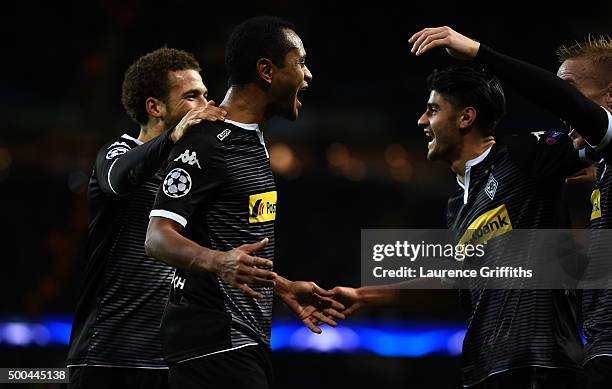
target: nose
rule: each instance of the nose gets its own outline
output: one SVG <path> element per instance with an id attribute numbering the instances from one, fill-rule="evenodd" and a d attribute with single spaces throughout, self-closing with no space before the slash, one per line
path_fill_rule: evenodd
<path id="1" fill-rule="evenodd" d="M 313 76 L 309 69 L 305 65 L 304 72 L 304 78 L 306 82 L 310 82 L 312 80 Z"/>
<path id="2" fill-rule="evenodd" d="M 419 127 L 425 127 L 429 125 L 429 121 L 427 116 L 426 113 L 423 113 L 418 120 L 417 123 Z"/>

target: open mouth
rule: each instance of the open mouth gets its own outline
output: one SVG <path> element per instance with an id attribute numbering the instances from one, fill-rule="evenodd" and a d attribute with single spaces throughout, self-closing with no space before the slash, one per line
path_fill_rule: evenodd
<path id="1" fill-rule="evenodd" d="M 298 97 L 302 92 L 307 90 L 308 89 L 308 85 L 306 83 L 306 85 L 301 87 L 296 94 L 296 104 L 298 108 L 301 108 L 302 106 L 302 104 Z"/>
<path id="2" fill-rule="evenodd" d="M 431 146 L 435 139 L 435 135 L 434 135 L 433 131 L 430 130 L 432 129 L 426 128 L 424 131 L 425 136 L 430 140 L 428 144 L 428 146 Z"/>

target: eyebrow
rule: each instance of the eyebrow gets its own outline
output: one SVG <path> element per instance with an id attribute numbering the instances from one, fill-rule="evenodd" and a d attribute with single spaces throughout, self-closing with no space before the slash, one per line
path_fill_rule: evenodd
<path id="1" fill-rule="evenodd" d="M 182 96 L 184 97 L 194 93 L 198 94 L 202 93 L 205 97 L 206 95 L 207 97 L 208 91 L 207 89 L 199 90 L 201 89 L 193 89 L 186 91 Z"/>

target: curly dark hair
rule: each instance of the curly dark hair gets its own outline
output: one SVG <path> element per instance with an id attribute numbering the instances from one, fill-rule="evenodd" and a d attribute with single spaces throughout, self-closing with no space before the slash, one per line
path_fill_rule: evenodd
<path id="1" fill-rule="evenodd" d="M 500 80 L 493 74 L 483 67 L 463 65 L 465 66 L 454 66 L 440 70 L 436 69 L 427 78 L 429 90 L 434 90 L 444 96 L 454 108 L 459 110 L 469 106 L 475 107 L 477 114 L 475 123 L 483 136 L 494 135 L 495 128 L 505 113 L 506 99 Z"/>
<path id="2" fill-rule="evenodd" d="M 131 118 L 142 126 L 148 122 L 148 115 L 145 104 L 147 98 L 152 97 L 166 102 L 170 88 L 168 77 L 168 71 L 191 70 L 201 71 L 200 65 L 193 54 L 181 50 L 163 47 L 139 57 L 128 69 L 125 74 L 122 87 L 122 102 L 125 109 Z"/>
<path id="3" fill-rule="evenodd" d="M 226 69 L 228 73 L 230 86 L 247 84 L 257 80 L 256 65 L 257 61 L 262 58 L 267 58 L 280 68 L 284 66 L 285 55 L 294 48 L 292 43 L 288 40 L 284 29 L 295 30 L 293 24 L 280 18 L 268 16 L 259 16 L 247 20 L 236 26 L 232 31 L 226 45 L 225 59 Z"/>

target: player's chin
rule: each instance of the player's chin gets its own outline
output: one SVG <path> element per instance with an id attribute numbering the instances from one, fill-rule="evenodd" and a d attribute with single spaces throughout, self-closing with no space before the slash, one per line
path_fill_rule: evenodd
<path id="1" fill-rule="evenodd" d="M 427 156 L 427 160 L 431 161 L 435 161 L 440 159 L 440 154 L 436 148 L 430 148 L 428 151 Z"/>
<path id="2" fill-rule="evenodd" d="M 294 104 L 286 110 L 285 111 L 282 115 L 285 118 L 291 121 L 296 121 L 299 115 L 299 110 L 298 105 Z"/>

